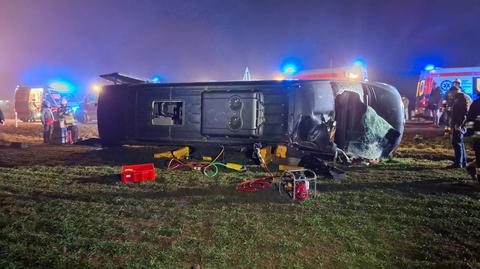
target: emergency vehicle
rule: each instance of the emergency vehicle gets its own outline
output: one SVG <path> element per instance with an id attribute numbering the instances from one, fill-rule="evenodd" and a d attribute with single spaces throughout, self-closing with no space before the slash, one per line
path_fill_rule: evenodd
<path id="1" fill-rule="evenodd" d="M 449 68 L 437 68 L 433 67 L 427 68 L 421 72 L 417 86 L 415 106 L 415 116 L 426 116 L 425 112 L 428 104 L 428 100 L 433 87 L 433 81 L 437 84 L 440 90 L 443 101 L 445 99 L 447 91 L 452 87 L 454 80 L 459 79 L 461 82 L 461 86 L 464 92 L 474 100 L 478 99 L 480 96 L 480 67 Z"/>
<path id="2" fill-rule="evenodd" d="M 368 81 L 368 75 L 367 70 L 365 66 L 361 64 L 355 64 L 352 66 L 335 68 L 317 69 L 301 71 L 298 73 L 292 76 L 292 79 L 305 80 L 317 80 L 322 79 L 342 81 Z"/>
<path id="3" fill-rule="evenodd" d="M 73 108 L 75 112 L 75 119 L 80 122 L 85 124 L 90 122 L 91 121 L 95 121 L 97 118 L 97 108 L 98 96 L 94 94 L 87 94 L 84 99 L 83 102 L 79 103 L 78 106 Z"/>
<path id="4" fill-rule="evenodd" d="M 25 122 L 31 122 L 36 121 L 40 119 L 41 111 L 42 104 L 43 100 L 47 100 L 51 105 L 52 111 L 55 112 L 60 104 L 62 96 L 59 93 L 52 89 L 47 87 L 24 87 L 18 86 L 15 90 L 14 99 L 14 111 L 19 119 Z"/>

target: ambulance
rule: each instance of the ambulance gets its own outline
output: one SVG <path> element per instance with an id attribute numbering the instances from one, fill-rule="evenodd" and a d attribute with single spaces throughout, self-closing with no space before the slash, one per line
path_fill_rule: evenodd
<path id="1" fill-rule="evenodd" d="M 52 107 L 52 111 L 55 112 L 60 103 L 62 97 L 59 93 L 52 89 L 47 87 L 33 87 L 17 86 L 15 90 L 14 99 L 14 111 L 19 119 L 25 122 L 34 122 L 40 119 L 41 114 L 40 113 L 43 100 L 48 100 Z"/>
<path id="2" fill-rule="evenodd" d="M 334 68 L 318 69 L 308 70 L 302 71 L 292 76 L 292 79 L 303 80 L 318 80 L 325 79 L 341 81 L 348 81 L 357 82 L 368 81 L 368 75 L 366 67 L 362 64 L 355 64 L 351 66 Z"/>
<path id="3" fill-rule="evenodd" d="M 426 109 L 428 104 L 428 100 L 432 90 L 434 81 L 440 89 L 442 99 L 445 100 L 447 91 L 452 87 L 454 80 L 459 79 L 461 82 L 461 86 L 464 92 L 474 100 L 478 99 L 480 96 L 480 67 L 445 68 L 434 67 L 432 66 L 427 66 L 424 71 L 421 72 L 417 86 L 415 105 L 415 117 L 426 117 Z"/>

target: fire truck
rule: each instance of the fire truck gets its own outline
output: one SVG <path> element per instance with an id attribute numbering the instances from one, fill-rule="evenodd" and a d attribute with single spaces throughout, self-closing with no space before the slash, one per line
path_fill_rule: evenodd
<path id="1" fill-rule="evenodd" d="M 430 66 L 421 72 L 417 86 L 415 105 L 415 116 L 422 117 L 429 116 L 425 114 L 428 103 L 428 100 L 430 96 L 434 81 L 438 85 L 443 99 L 445 99 L 447 91 L 451 88 L 455 79 L 459 79 L 464 92 L 474 100 L 478 99 L 480 96 L 480 67 L 449 68 L 437 68 Z"/>

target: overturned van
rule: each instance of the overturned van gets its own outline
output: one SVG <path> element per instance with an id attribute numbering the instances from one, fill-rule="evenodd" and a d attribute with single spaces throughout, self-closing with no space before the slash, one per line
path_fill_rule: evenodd
<path id="1" fill-rule="evenodd" d="M 266 145 L 275 145 L 282 144 L 304 153 L 314 153 L 333 156 L 341 150 L 349 155 L 370 159 L 377 159 L 388 156 L 400 143 L 404 126 L 403 109 L 400 96 L 394 87 L 386 84 L 363 82 L 345 82 L 314 80 L 288 80 L 284 81 L 249 81 L 160 84 L 147 82 L 118 84 L 105 86 L 100 93 L 98 101 L 98 125 L 100 137 L 104 146 L 113 146 L 125 144 L 194 145 L 202 144 L 229 145 L 252 145 L 257 142 Z"/>

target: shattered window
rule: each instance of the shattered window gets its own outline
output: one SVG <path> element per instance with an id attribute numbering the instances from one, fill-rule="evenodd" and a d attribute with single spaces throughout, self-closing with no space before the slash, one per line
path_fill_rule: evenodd
<path id="1" fill-rule="evenodd" d="M 360 83 L 337 82 L 336 82 L 334 84 L 334 88 L 336 91 L 336 95 L 339 95 L 345 92 L 345 91 L 356 92 L 360 96 L 360 100 L 364 103 L 364 94 L 362 86 Z"/>
<path id="2" fill-rule="evenodd" d="M 389 130 L 393 128 L 389 123 L 377 114 L 375 110 L 371 107 L 367 107 L 367 111 L 363 116 L 361 120 L 361 125 L 363 129 L 363 134 L 359 138 L 349 142 L 348 151 L 354 155 L 364 158 L 369 159 L 377 159 L 381 157 L 384 146 L 389 143 L 386 136 Z"/>

